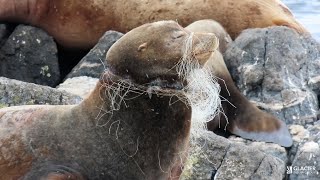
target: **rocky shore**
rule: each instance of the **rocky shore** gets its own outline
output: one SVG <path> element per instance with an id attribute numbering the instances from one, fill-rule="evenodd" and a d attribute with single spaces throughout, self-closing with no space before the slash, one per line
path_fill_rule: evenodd
<path id="1" fill-rule="evenodd" d="M 293 30 L 283 27 L 272 27 L 260 29 L 249 29 L 244 31 L 228 48 L 224 55 L 224 59 L 233 78 L 241 92 L 260 108 L 271 113 L 276 116 L 287 124 L 293 137 L 294 143 L 291 148 L 284 148 L 275 144 L 245 140 L 235 136 L 225 137 L 218 136 L 211 132 L 203 132 L 203 138 L 190 142 L 192 155 L 188 159 L 182 179 L 287 179 L 291 180 L 312 179 L 320 179 L 320 131 L 319 108 L 320 86 L 320 44 L 311 37 L 301 37 Z M 94 48 L 85 56 L 79 62 L 66 77 L 60 77 L 67 72 L 61 72 L 59 68 L 63 62 L 59 58 L 57 46 L 53 39 L 45 32 L 37 28 L 23 25 L 14 26 L 6 24 L 0 24 L 0 108 L 9 106 L 37 104 L 77 104 L 93 89 L 100 75 L 108 67 L 104 62 L 106 53 L 113 43 L 124 34 L 113 31 L 107 31 Z"/>

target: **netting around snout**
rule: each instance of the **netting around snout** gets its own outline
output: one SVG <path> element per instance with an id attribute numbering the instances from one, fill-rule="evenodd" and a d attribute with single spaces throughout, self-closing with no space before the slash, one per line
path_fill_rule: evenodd
<path id="1" fill-rule="evenodd" d="M 203 130 L 207 130 L 207 122 L 212 121 L 217 114 L 220 113 L 221 107 L 221 102 L 219 94 L 220 90 L 220 86 L 214 78 L 208 71 L 201 69 L 197 69 L 192 71 L 188 78 L 188 85 L 185 89 L 185 94 L 192 109 L 191 130 L 191 134 L 193 138 L 198 138 Z"/>
<path id="2" fill-rule="evenodd" d="M 203 130 L 207 130 L 207 122 L 213 120 L 216 115 L 220 113 L 221 107 L 221 102 L 219 94 L 220 92 L 220 87 L 218 83 L 216 78 L 210 70 L 209 68 L 202 67 L 194 54 L 193 39 L 197 38 L 192 32 L 185 42 L 183 50 L 183 56 L 181 60 L 177 66 L 177 70 L 178 74 L 181 78 L 186 80 L 188 85 L 184 89 L 185 94 L 188 102 L 192 108 L 191 131 L 191 138 L 197 138 L 201 136 Z M 197 48 L 202 49 L 208 49 L 208 51 L 214 51 L 207 48 L 208 44 L 213 42 L 200 42 Z"/>

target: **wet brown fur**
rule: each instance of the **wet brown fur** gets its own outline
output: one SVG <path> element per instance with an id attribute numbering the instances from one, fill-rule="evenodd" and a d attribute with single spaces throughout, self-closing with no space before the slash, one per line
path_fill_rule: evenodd
<path id="1" fill-rule="evenodd" d="M 226 0 L 222 1 L 218 0 L 204 0 L 186 1 L 182 0 L 170 1 L 142 0 L 104 1 L 106 0 L 25 0 L 0 0 L 0 20 L 16 20 L 38 26 L 49 32 L 58 42 L 67 47 L 80 48 L 87 48 L 92 47 L 106 30 L 114 30 L 122 32 L 126 32 L 145 23 L 161 20 L 175 20 L 184 26 L 201 19 L 213 19 L 221 23 L 233 39 L 237 37 L 243 29 L 265 27 L 279 25 L 287 26 L 294 29 L 300 33 L 306 33 L 307 31 L 301 24 L 297 22 L 290 12 L 282 3 L 277 0 Z"/>

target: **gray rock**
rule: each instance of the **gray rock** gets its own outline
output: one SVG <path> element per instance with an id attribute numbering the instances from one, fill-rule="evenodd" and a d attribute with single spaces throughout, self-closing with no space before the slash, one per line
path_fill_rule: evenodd
<path id="1" fill-rule="evenodd" d="M 289 163 L 287 164 L 291 164 L 292 163 L 294 159 L 297 154 L 298 148 L 301 144 L 303 144 L 309 140 L 310 136 L 310 132 L 302 126 L 300 125 L 290 125 L 289 128 L 290 134 L 292 135 L 293 143 L 292 147 L 291 147 L 289 152 L 288 155 Z"/>
<path id="2" fill-rule="evenodd" d="M 31 26 L 18 25 L 14 31 L 3 45 L 0 50 L 0 76 L 2 76 L 27 82 L 30 82 L 38 84 L 51 86 L 53 87 L 57 85 L 60 80 L 60 76 L 56 45 L 52 37 L 51 37 L 46 33 L 42 30 Z"/>
<path id="3" fill-rule="evenodd" d="M 232 145 L 229 149 L 223 161 L 221 166 L 218 170 L 215 176 L 215 179 L 222 179 L 220 180 L 229 179 L 272 179 L 276 180 L 277 179 L 281 180 L 284 176 L 285 167 L 285 163 L 281 160 L 270 155 L 267 155 L 260 151 L 254 148 L 247 147 L 242 145 Z"/>
<path id="4" fill-rule="evenodd" d="M 307 130 L 310 132 L 310 136 L 309 140 L 312 141 L 316 142 L 316 143 L 320 144 L 320 120 L 317 121 L 312 125 L 307 126 Z"/>
<path id="5" fill-rule="evenodd" d="M 311 124 L 317 119 L 318 103 L 317 97 L 315 93 L 312 89 L 318 89 L 317 85 L 318 81 L 314 81 L 320 73 L 320 46 L 315 40 L 310 37 L 301 37 L 294 31 L 285 27 L 270 27 L 272 28 L 254 29 L 245 30 L 229 47 L 224 56 L 227 65 L 235 81 L 241 92 L 259 107 L 268 111 L 284 121 L 288 124 Z"/>
<path id="6" fill-rule="evenodd" d="M 0 108 L 2 107 L 20 105 L 46 104 L 54 105 L 71 104 L 75 104 L 79 103 L 82 99 L 81 97 L 67 93 L 67 92 L 59 90 L 45 86 L 38 85 L 5 78 L 0 76 Z"/>
<path id="7" fill-rule="evenodd" d="M 299 125 L 291 125 L 289 128 L 291 133 L 293 137 L 294 143 L 290 150 L 289 155 L 290 163 L 291 165 L 287 167 L 287 169 L 290 179 L 294 180 L 305 179 L 320 179 L 320 148 L 320 119 L 312 125 L 307 125 L 307 129 Z"/>
<path id="8" fill-rule="evenodd" d="M 193 139 L 192 137 L 190 143 L 189 156 L 185 165 L 182 177 L 180 178 L 183 180 L 206 179 L 210 179 L 215 173 L 220 166 L 227 151 L 231 144 L 231 142 L 224 138 L 216 135 L 213 132 L 206 131 L 201 134 L 201 138 Z"/>
<path id="9" fill-rule="evenodd" d="M 61 84 L 60 83 L 57 87 L 57 89 L 66 91 L 67 92 L 77 95 L 83 98 L 84 98 L 89 95 L 90 92 L 94 89 L 96 85 L 99 80 L 98 78 L 94 78 L 85 76 L 78 76 L 80 77 L 76 77 L 70 78 L 66 80 Z"/>
<path id="10" fill-rule="evenodd" d="M 286 149 L 277 144 L 272 143 L 260 142 L 243 139 L 241 137 L 231 136 L 227 138 L 233 142 L 239 144 L 259 150 L 265 153 L 275 157 L 281 159 L 283 162 L 288 163 L 288 155 Z"/>
<path id="11" fill-rule="evenodd" d="M 287 174 L 289 174 L 289 179 L 292 180 L 302 180 L 300 179 L 307 180 L 315 180 L 320 179 L 320 163 L 319 165 L 320 159 L 320 149 L 319 144 L 312 141 L 310 141 L 299 146 L 297 154 L 294 160 L 293 161 L 291 166 L 288 166 L 287 170 Z"/>
<path id="12" fill-rule="evenodd" d="M 280 180 L 284 179 L 284 175 L 283 171 L 285 170 L 285 164 L 281 160 L 269 155 L 266 155 L 263 159 L 259 166 L 255 171 L 250 177 L 249 179 L 255 180 L 253 179 L 262 180 L 270 180 L 270 179 L 274 180 L 278 179 Z"/>
<path id="13" fill-rule="evenodd" d="M 203 132 L 201 138 L 196 139 L 192 139 L 190 149 L 190 156 L 188 159 L 181 179 L 185 180 L 204 179 L 269 179 L 280 180 L 284 178 L 285 164 L 282 160 L 271 155 L 266 154 L 253 147 L 248 147 L 228 140 L 228 139 L 218 136 L 211 132 Z"/>
<path id="14" fill-rule="evenodd" d="M 101 74 L 105 69 L 107 65 L 104 64 L 106 56 L 106 54 L 109 49 L 119 38 L 123 36 L 123 34 L 115 31 L 107 31 L 100 39 L 98 43 L 96 45 L 72 70 L 67 76 L 65 79 L 75 77 L 82 76 L 86 76 L 95 78 L 99 78 Z"/>

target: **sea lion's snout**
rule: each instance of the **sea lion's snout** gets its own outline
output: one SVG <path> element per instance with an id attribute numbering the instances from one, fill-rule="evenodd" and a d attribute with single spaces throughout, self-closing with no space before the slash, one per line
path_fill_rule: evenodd
<path id="1" fill-rule="evenodd" d="M 205 64 L 212 54 L 219 46 L 219 41 L 217 37 L 212 33 L 195 33 L 192 35 L 190 35 L 192 39 L 192 54 L 201 66 L 201 67 Z"/>

